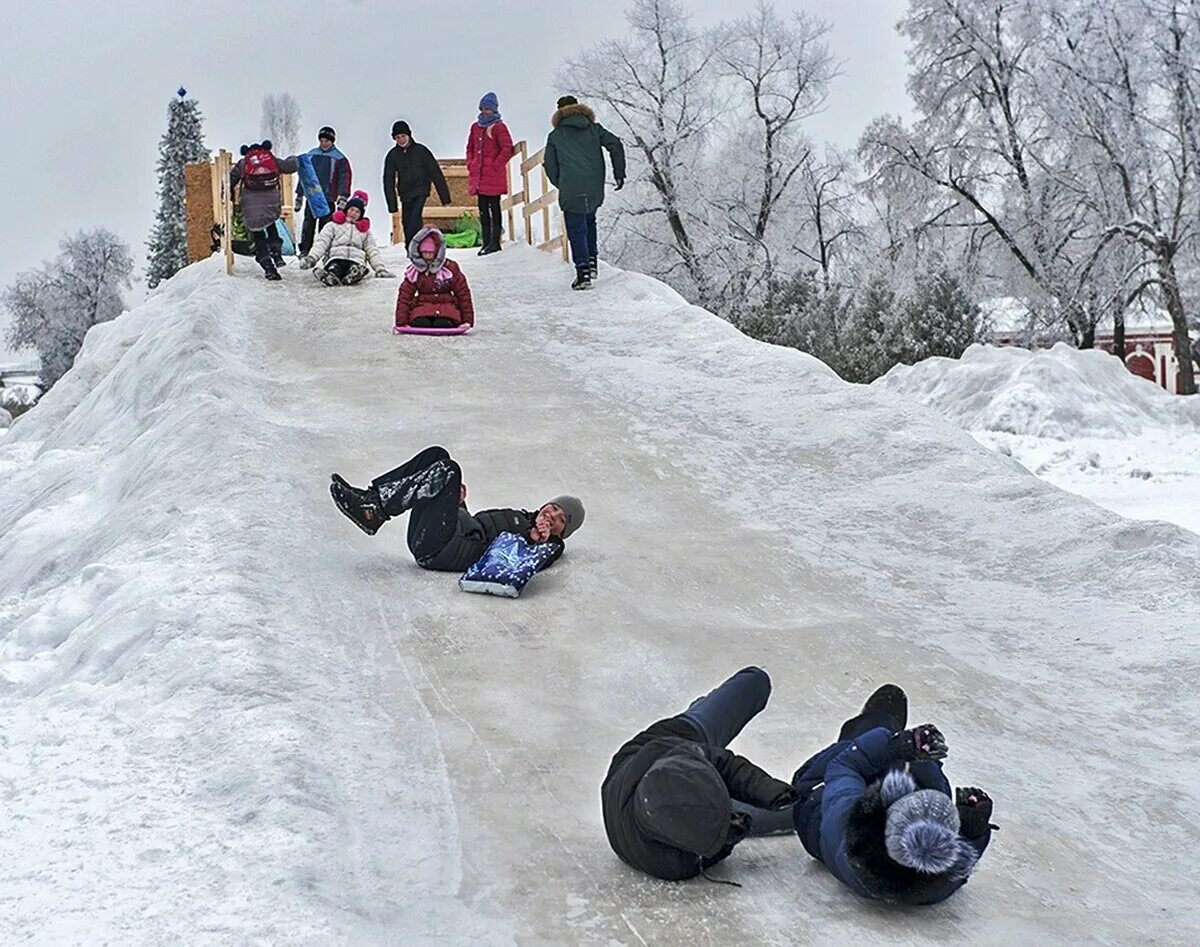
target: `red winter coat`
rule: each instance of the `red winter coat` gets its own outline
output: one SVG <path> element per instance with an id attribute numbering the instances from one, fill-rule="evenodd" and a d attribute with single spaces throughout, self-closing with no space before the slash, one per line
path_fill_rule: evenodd
<path id="1" fill-rule="evenodd" d="M 469 172 L 469 195 L 497 196 L 509 193 L 506 166 L 513 154 L 513 144 L 511 136 L 504 122 L 498 121 L 485 128 L 477 122 L 472 125 L 466 146 L 466 161 Z"/>
<path id="2" fill-rule="evenodd" d="M 416 282 L 412 281 L 411 274 L 406 274 L 399 287 L 395 313 L 395 326 L 408 326 L 414 319 L 422 317 L 449 318 L 456 326 L 461 324 L 474 325 L 474 314 L 473 303 L 468 283 L 457 263 L 452 260 L 446 260 L 442 267 L 451 274 L 451 280 L 438 283 L 429 272 L 416 274 Z"/>

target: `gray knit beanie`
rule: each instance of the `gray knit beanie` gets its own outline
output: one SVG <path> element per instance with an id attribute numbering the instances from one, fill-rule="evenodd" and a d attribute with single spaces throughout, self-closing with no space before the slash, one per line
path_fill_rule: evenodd
<path id="1" fill-rule="evenodd" d="M 957 810 L 951 797 L 937 790 L 924 789 L 903 796 L 887 807 L 885 842 L 889 856 L 896 862 L 924 873 L 938 874 L 948 871 L 956 865 L 960 856 L 958 837 L 960 824 Z"/>
<path id="2" fill-rule="evenodd" d="M 585 517 L 585 512 L 583 504 L 578 498 L 568 495 L 560 495 L 546 502 L 558 505 L 563 510 L 566 522 L 562 538 L 564 540 L 568 537 L 582 525 Z"/>

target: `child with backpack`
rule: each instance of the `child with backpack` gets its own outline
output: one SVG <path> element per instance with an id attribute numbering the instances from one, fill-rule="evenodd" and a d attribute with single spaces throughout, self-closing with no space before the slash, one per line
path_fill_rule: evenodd
<path id="1" fill-rule="evenodd" d="M 347 201 L 344 210 L 335 211 L 329 224 L 320 230 L 310 254 L 303 257 L 300 262 L 301 269 L 313 268 L 314 275 L 327 285 L 355 285 L 369 273 L 368 263 L 379 278 L 390 278 L 394 276 L 382 263 L 376 242 L 370 230 L 370 220 L 364 215 L 369 198 L 365 191 L 356 191 Z"/>
<path id="2" fill-rule="evenodd" d="M 418 231 L 409 244 L 409 258 L 411 262 L 400 285 L 395 312 L 395 327 L 450 328 L 474 325 L 474 312 L 471 292 L 465 276 L 455 261 L 446 258 L 446 246 L 441 232 L 435 228 L 426 227 Z"/>
<path id="3" fill-rule="evenodd" d="M 271 140 L 265 140 L 260 143 L 241 146 L 241 157 L 230 174 L 231 193 L 237 194 L 241 183 L 240 196 L 237 201 L 240 205 L 245 226 L 253 240 L 256 260 L 263 269 L 266 280 L 277 281 L 281 279 L 277 267 L 285 265 L 282 256 L 282 244 L 275 225 L 282 213 L 282 200 L 279 173 L 295 173 L 299 169 L 297 156 L 278 158 L 273 154 Z"/>

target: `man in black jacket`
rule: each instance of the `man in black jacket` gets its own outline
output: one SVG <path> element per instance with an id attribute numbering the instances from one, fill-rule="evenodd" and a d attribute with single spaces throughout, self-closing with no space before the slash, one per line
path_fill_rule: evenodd
<path id="1" fill-rule="evenodd" d="M 396 145 L 386 155 L 383 177 L 384 194 L 390 214 L 396 215 L 399 201 L 406 248 L 423 225 L 423 211 L 431 186 L 435 186 L 443 207 L 451 203 L 450 191 L 440 166 L 430 150 L 425 146 L 413 140 L 408 122 L 395 121 L 391 133 Z"/>
<path id="2" fill-rule="evenodd" d="M 367 489 L 353 487 L 337 474 L 332 474 L 331 495 L 342 513 L 369 535 L 374 535 L 386 520 L 410 512 L 407 541 L 410 551 L 422 569 L 462 572 L 479 559 L 501 532 L 513 532 L 534 543 L 554 542 L 559 548 L 543 567 L 550 565 L 561 555 L 564 540 L 583 524 L 585 510 L 578 498 L 559 495 L 533 512 L 517 509 L 490 509 L 471 514 L 465 505 L 466 491 L 460 467 L 443 447 L 429 447 L 397 468 L 375 479 Z"/>
<path id="3" fill-rule="evenodd" d="M 727 857 L 737 843 L 753 832 L 755 812 L 789 809 L 799 796 L 792 787 L 725 748 L 769 700 L 770 677 L 760 668 L 747 666 L 710 693 L 694 701 L 684 713 L 658 721 L 625 744 L 613 758 L 601 789 L 603 819 L 611 847 L 624 862 L 657 878 L 676 881 L 694 877 Z"/>

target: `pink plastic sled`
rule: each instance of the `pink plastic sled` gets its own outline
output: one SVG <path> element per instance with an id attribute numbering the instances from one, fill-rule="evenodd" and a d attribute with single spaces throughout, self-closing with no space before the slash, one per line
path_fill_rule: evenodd
<path id="1" fill-rule="evenodd" d="M 435 335 L 459 335 L 467 333 L 471 327 L 469 324 L 464 323 L 456 327 L 442 328 L 431 327 L 395 326 L 393 330 L 394 334 Z"/>

